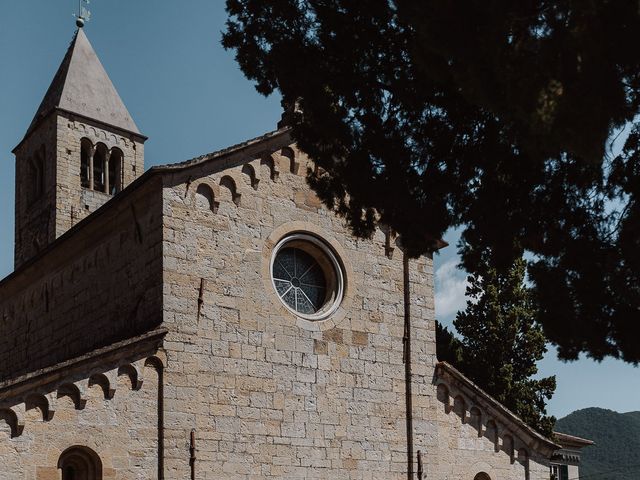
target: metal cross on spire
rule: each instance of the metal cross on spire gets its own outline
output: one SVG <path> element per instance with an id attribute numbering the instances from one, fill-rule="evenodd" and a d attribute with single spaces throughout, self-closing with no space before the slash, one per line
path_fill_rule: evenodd
<path id="1" fill-rule="evenodd" d="M 86 6 L 90 4 L 90 0 L 78 0 L 78 14 L 73 16 L 77 17 L 76 18 L 76 25 L 80 28 L 84 27 L 85 22 L 89 21 L 91 17 L 91 13 Z"/>

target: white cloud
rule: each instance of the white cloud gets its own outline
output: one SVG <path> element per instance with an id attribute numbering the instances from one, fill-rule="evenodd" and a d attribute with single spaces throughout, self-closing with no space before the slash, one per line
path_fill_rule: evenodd
<path id="1" fill-rule="evenodd" d="M 436 317 L 442 321 L 447 321 L 459 311 L 465 308 L 467 299 L 465 295 L 465 292 L 468 285 L 466 272 L 457 268 L 458 258 L 452 258 L 444 263 L 435 270 L 435 307 Z"/>

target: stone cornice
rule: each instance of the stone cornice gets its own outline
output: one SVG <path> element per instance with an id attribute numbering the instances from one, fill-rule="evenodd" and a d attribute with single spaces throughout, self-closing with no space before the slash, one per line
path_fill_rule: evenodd
<path id="1" fill-rule="evenodd" d="M 549 457 L 556 451 L 562 448 L 561 446 L 548 439 L 530 427 L 518 417 L 499 402 L 466 377 L 451 365 L 445 362 L 438 362 L 435 369 L 436 384 L 439 380 L 447 384 L 452 385 L 475 403 L 482 406 L 486 413 L 503 424 L 508 425 L 510 430 L 517 434 L 522 441 L 539 452 Z"/>
<path id="2" fill-rule="evenodd" d="M 160 346 L 168 330 L 162 327 L 93 351 L 84 355 L 6 381 L 0 382 L 0 405 L 10 402 L 15 398 L 24 396 L 35 389 L 39 389 L 79 374 L 86 375 L 86 371 L 91 369 L 94 364 L 102 367 L 111 362 L 120 363 L 125 359 L 137 357 L 141 354 L 151 354 L 156 352 Z"/>

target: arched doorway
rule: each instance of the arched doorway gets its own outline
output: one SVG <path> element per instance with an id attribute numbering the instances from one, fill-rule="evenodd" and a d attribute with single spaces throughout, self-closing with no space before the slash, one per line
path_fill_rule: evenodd
<path id="1" fill-rule="evenodd" d="M 491 480 L 490 476 L 486 473 L 485 472 L 481 472 L 477 474 L 476 474 L 474 478 L 474 480 Z"/>
<path id="2" fill-rule="evenodd" d="M 61 455 L 58 462 L 58 468 L 62 470 L 62 480 L 102 480 L 102 464 L 98 455 L 92 450 L 86 447 L 80 446 L 73 446 L 64 451 Z"/>

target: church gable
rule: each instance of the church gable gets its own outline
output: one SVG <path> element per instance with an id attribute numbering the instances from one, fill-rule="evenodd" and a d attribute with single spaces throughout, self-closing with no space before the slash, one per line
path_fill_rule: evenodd
<path id="1" fill-rule="evenodd" d="M 179 437 L 194 429 L 199 452 L 198 470 L 280 478 L 325 478 L 328 474 L 351 479 L 373 471 L 387 479 L 406 469 L 406 423 L 404 287 L 411 289 L 412 327 L 415 338 L 425 339 L 433 337 L 433 305 L 431 297 L 431 261 L 426 257 L 409 262 L 410 276 L 405 279 L 401 250 L 389 248 L 396 242 L 379 230 L 371 240 L 354 239 L 342 220 L 324 207 L 306 183 L 305 174 L 313 166 L 284 129 L 233 148 L 183 164 L 161 168 L 164 180 L 164 311 L 168 365 L 164 378 L 176 396 L 170 403 L 176 419 L 166 434 Z M 416 375 L 421 379 L 436 351 L 433 343 L 415 340 L 412 344 Z M 300 293 L 312 302 L 290 295 L 308 268 L 317 272 Z M 191 470 L 187 460 L 174 450 L 176 477 L 188 476 Z M 231 457 L 218 447 L 226 442 L 241 445 Z M 298 272 L 277 265 L 280 260 L 285 266 L 304 265 Z M 188 382 L 197 377 L 203 382 Z"/>

